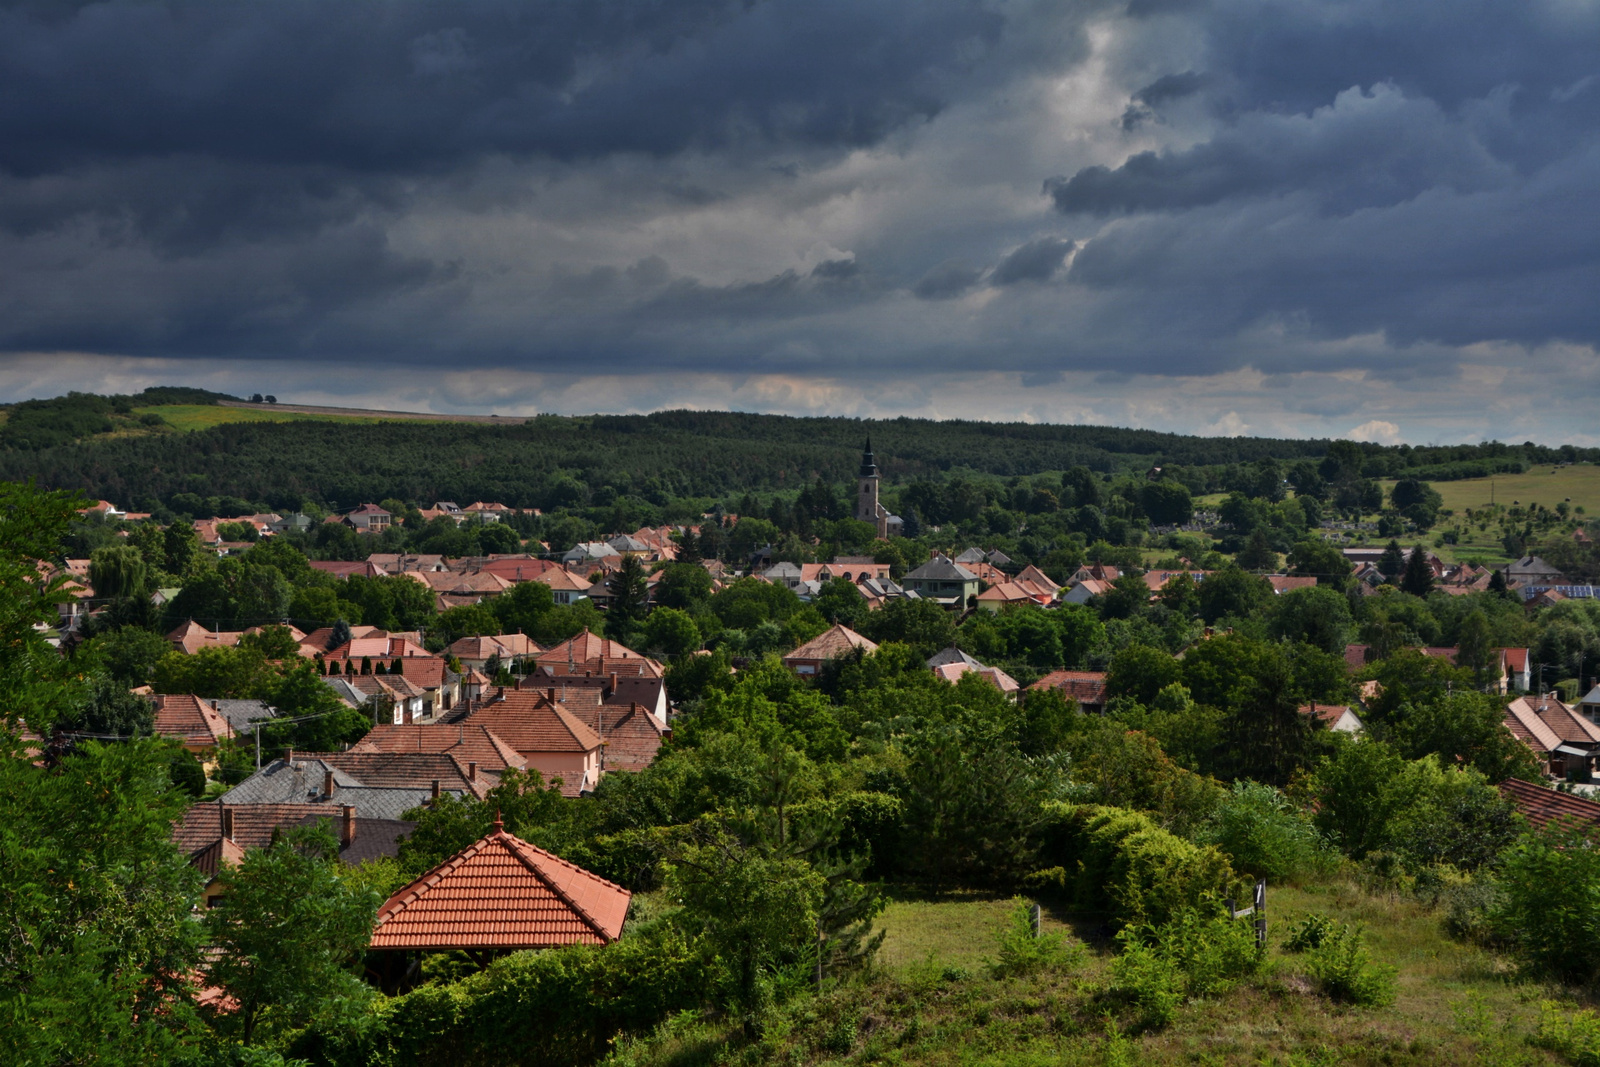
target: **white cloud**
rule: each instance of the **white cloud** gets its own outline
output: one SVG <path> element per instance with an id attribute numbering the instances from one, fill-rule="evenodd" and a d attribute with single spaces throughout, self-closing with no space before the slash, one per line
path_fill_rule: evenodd
<path id="1" fill-rule="evenodd" d="M 1385 444 L 1399 444 L 1403 441 L 1399 426 L 1392 422 L 1381 420 L 1371 420 L 1353 428 L 1341 436 L 1352 440 Z"/>

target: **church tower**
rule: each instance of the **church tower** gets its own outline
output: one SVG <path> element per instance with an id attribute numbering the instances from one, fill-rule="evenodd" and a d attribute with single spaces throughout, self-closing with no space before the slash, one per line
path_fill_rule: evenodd
<path id="1" fill-rule="evenodd" d="M 859 475 L 859 487 L 855 517 L 860 521 L 871 523 L 875 526 L 881 526 L 879 498 L 879 474 L 874 458 L 869 436 L 865 444 Z"/>

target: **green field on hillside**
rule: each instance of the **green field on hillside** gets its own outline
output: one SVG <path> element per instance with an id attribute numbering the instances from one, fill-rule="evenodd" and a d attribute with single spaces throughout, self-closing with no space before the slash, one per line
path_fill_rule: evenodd
<path id="1" fill-rule="evenodd" d="M 1346 881 L 1318 888 L 1269 890 L 1269 957 L 1262 975 L 1225 994 L 1186 1004 L 1168 1029 L 1140 1034 L 1135 1020 L 1103 992 L 1112 955 L 1101 928 L 1045 907 L 1045 931 L 1070 930 L 1086 942 L 1081 962 L 1024 978 L 995 979 L 986 970 L 1011 902 L 1002 897 L 965 894 L 934 898 L 898 894 L 879 922 L 887 934 L 876 973 L 787 1007 L 762 1041 L 749 1046 L 727 1026 L 713 1023 L 677 1027 L 620 1050 L 610 1062 L 618 1067 L 843 1063 L 986 1065 L 1290 1065 L 1537 1065 L 1567 1062 L 1529 1041 L 1540 1025 L 1540 1002 L 1561 996 L 1554 989 L 1517 980 L 1503 960 L 1479 948 L 1452 940 L 1442 931 L 1442 913 L 1404 894 L 1368 891 Z M 1321 996 L 1304 972 L 1305 957 L 1282 951 L 1289 924 L 1314 911 L 1363 928 L 1374 960 L 1398 967 L 1397 998 L 1392 1006 L 1371 1010 L 1341 1006 Z"/>
<path id="2" fill-rule="evenodd" d="M 1540 466 L 1521 474 L 1505 474 L 1492 477 L 1430 483 L 1443 499 L 1443 508 L 1453 510 L 1459 518 L 1469 508 L 1476 509 L 1493 503 L 1508 506 L 1518 503 L 1525 507 L 1536 502 L 1550 509 L 1567 500 L 1574 507 L 1584 507 L 1588 513 L 1600 513 L 1600 466 L 1589 464 L 1574 464 L 1562 467 Z M 1384 482 L 1385 491 L 1392 487 L 1393 482 Z"/>
<path id="3" fill-rule="evenodd" d="M 136 416 L 151 413 L 158 415 L 172 428 L 185 432 L 209 429 L 223 424 L 268 422 L 275 423 L 303 421 L 346 423 L 374 423 L 381 420 L 375 418 L 328 414 L 315 414 L 287 411 L 277 411 L 216 405 L 160 405 L 133 409 Z"/>

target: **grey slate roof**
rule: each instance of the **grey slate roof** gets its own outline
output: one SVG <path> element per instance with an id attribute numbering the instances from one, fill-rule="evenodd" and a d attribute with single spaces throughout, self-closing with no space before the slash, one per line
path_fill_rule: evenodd
<path id="1" fill-rule="evenodd" d="M 237 732 L 244 732 L 252 721 L 270 719 L 276 717 L 276 710 L 261 700 L 219 699 L 214 701 L 217 709 Z"/>
<path id="2" fill-rule="evenodd" d="M 927 659 L 926 664 L 930 669 L 935 668 L 949 664 L 962 663 L 975 670 L 986 669 L 984 665 L 969 655 L 954 646 L 950 646 L 936 653 Z"/>
<path id="3" fill-rule="evenodd" d="M 941 581 L 976 581 L 976 575 L 941 554 L 904 576 L 906 581 L 924 580 Z"/>
<path id="4" fill-rule="evenodd" d="M 372 859 L 397 857 L 400 840 L 415 830 L 416 822 L 395 819 L 371 817 L 363 819 L 358 810 L 354 841 L 340 847 L 339 857 L 344 863 L 354 866 Z M 341 815 L 337 806 L 332 806 L 328 816 L 305 815 L 291 825 L 311 826 L 325 818 L 332 821 L 331 831 L 337 838 L 341 828 Z"/>
<path id="5" fill-rule="evenodd" d="M 959 564 L 974 563 L 983 562 L 986 558 L 985 553 L 980 549 L 976 547 L 970 547 L 955 557 L 955 562 Z"/>
<path id="6" fill-rule="evenodd" d="M 283 759 L 272 761 L 219 798 L 228 805 L 299 803 L 327 803 L 332 813 L 342 805 L 353 805 L 360 819 L 398 819 L 407 811 L 431 799 L 431 788 L 375 788 L 366 785 L 350 774 L 313 757 L 297 756 L 293 768 Z M 324 792 L 325 776 L 330 769 L 334 775 L 335 790 L 331 797 Z M 442 789 L 443 793 L 461 795 L 459 790 Z"/>

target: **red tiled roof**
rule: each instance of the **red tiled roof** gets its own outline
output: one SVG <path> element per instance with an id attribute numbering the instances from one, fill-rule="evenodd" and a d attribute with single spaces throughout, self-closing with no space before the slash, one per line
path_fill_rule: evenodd
<path id="1" fill-rule="evenodd" d="M 192 852 L 189 856 L 189 862 L 209 879 L 217 877 L 223 863 L 238 866 L 245 856 L 245 849 L 231 839 L 219 836 L 215 841 Z"/>
<path id="2" fill-rule="evenodd" d="M 1062 670 L 1049 673 L 1029 687 L 1031 690 L 1056 689 L 1082 704 L 1101 705 L 1105 704 L 1106 673 L 1091 671 L 1066 671 Z"/>
<path id="3" fill-rule="evenodd" d="M 507 689 L 500 698 L 474 705 L 464 721 L 488 729 L 520 754 L 591 752 L 602 743 L 596 733 L 560 704 L 552 704 L 543 694 L 536 691 Z"/>
<path id="4" fill-rule="evenodd" d="M 448 647 L 448 652 L 464 660 L 486 660 L 496 655 L 506 658 L 512 656 L 536 656 L 542 651 L 541 647 L 525 635 L 519 634 L 501 634 L 503 635 L 462 637 Z"/>
<path id="5" fill-rule="evenodd" d="M 371 947 L 378 950 L 531 949 L 576 944 L 608 944 L 620 936 L 631 898 L 630 892 L 513 836 L 498 828 L 394 894 L 379 910 Z"/>
<path id="6" fill-rule="evenodd" d="M 1526 671 L 1528 667 L 1529 648 L 1508 648 L 1503 650 L 1508 669 L 1515 673 L 1521 673 Z"/>
<path id="7" fill-rule="evenodd" d="M 1268 582 L 1272 585 L 1274 592 L 1280 594 L 1294 589 L 1314 587 L 1317 583 L 1316 577 L 1271 574 L 1265 576 Z"/>
<path id="8" fill-rule="evenodd" d="M 595 727 L 605 746 L 604 760 L 606 770 L 639 771 L 650 765 L 656 756 L 666 731 L 647 709 L 633 703 L 625 708 L 601 706 L 595 709 Z"/>
<path id="9" fill-rule="evenodd" d="M 1298 710 L 1301 714 L 1309 716 L 1313 715 L 1328 726 L 1337 723 L 1341 717 L 1350 711 L 1349 705 L 1308 704 L 1299 706 Z"/>
<path id="10" fill-rule="evenodd" d="M 334 818 L 339 810 L 324 804 L 286 804 L 271 804 L 225 805 L 232 814 L 234 843 L 244 849 L 267 847 L 271 842 L 273 833 L 278 827 L 294 823 L 308 815 Z M 200 802 L 193 805 L 173 826 L 173 838 L 180 850 L 189 855 L 208 847 L 222 836 L 222 812 L 224 805 L 217 802 Z"/>
<path id="11" fill-rule="evenodd" d="M 932 669 L 934 674 L 944 680 L 953 684 L 957 683 L 963 675 L 970 671 L 984 678 L 1005 693 L 1014 693 L 1020 688 L 1017 682 L 1005 672 L 997 668 L 987 666 L 975 668 L 964 662 L 956 662 L 941 665 Z"/>
<path id="12" fill-rule="evenodd" d="M 1513 735 L 1540 754 L 1546 754 L 1555 750 L 1562 742 L 1562 738 L 1537 712 L 1525 697 L 1507 705 L 1503 722 Z"/>
<path id="13" fill-rule="evenodd" d="M 157 735 L 176 739 L 188 745 L 212 746 L 222 739 L 234 737 L 234 730 L 225 717 L 206 700 L 191 694 L 159 695 L 153 699 L 156 705 L 154 731 Z"/>
<path id="14" fill-rule="evenodd" d="M 461 764 L 475 763 L 480 771 L 498 773 L 508 768 L 525 769 L 526 761 L 514 748 L 480 724 L 462 723 L 452 724 L 381 724 L 375 727 L 349 750 L 350 752 L 425 753 L 449 753 Z"/>
<path id="15" fill-rule="evenodd" d="M 869 653 L 877 651 L 877 644 L 841 624 L 835 624 L 822 634 L 783 657 L 783 662 L 815 660 L 828 660 L 848 653 L 857 648 Z"/>
<path id="16" fill-rule="evenodd" d="M 1508 779 L 1498 785 L 1501 794 L 1513 803 L 1533 827 L 1542 830 L 1554 823 L 1565 822 L 1574 825 L 1600 825 L 1600 803 L 1577 796 L 1516 779 Z"/>
<path id="17" fill-rule="evenodd" d="M 469 777 L 468 759 L 455 752 L 377 751 L 368 750 L 359 751 L 299 753 L 301 758 L 320 761 L 357 779 L 366 787 L 381 789 L 430 789 L 433 781 L 439 781 L 442 791 L 470 793 L 480 798 L 498 783 L 498 771 L 480 766 L 476 777 Z"/>
<path id="18" fill-rule="evenodd" d="M 582 661 L 597 659 L 644 659 L 642 655 L 613 640 L 603 639 L 586 629 L 582 633 L 567 641 L 554 646 L 538 656 L 537 660 L 541 665 L 546 664 L 564 663 L 569 660 Z"/>
<path id="19" fill-rule="evenodd" d="M 167 639 L 179 650 L 191 655 L 203 648 L 212 647 L 230 647 L 236 645 L 242 636 L 241 632 L 213 632 L 190 619 L 167 635 Z"/>
<path id="20" fill-rule="evenodd" d="M 536 661 L 542 674 L 550 677 L 573 678 L 595 677 L 604 678 L 612 674 L 622 677 L 654 678 L 659 679 L 664 676 L 664 669 L 659 662 L 648 658 L 597 658 L 589 660 L 576 660 L 569 664 L 566 660 L 552 660 L 539 656 Z"/>

